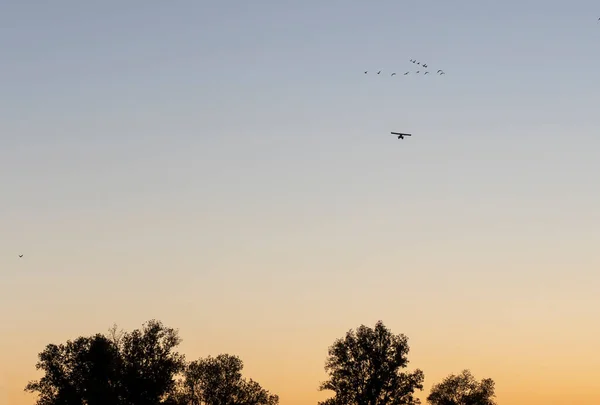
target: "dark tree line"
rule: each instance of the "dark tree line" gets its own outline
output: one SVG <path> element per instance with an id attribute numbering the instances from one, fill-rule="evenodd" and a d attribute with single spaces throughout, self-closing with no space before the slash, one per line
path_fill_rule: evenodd
<path id="1" fill-rule="evenodd" d="M 118 331 L 115 325 L 108 333 L 78 338 L 60 345 L 50 344 L 40 353 L 36 368 L 44 373 L 40 379 L 27 384 L 25 391 L 38 394 L 37 405 L 278 405 L 279 398 L 265 389 L 256 381 L 242 377 L 243 363 L 239 357 L 226 354 L 189 361 L 175 350 L 181 341 L 177 331 L 164 326 L 160 321 L 152 320 L 132 332 Z M 423 389 L 424 373 L 418 369 L 411 372 L 404 371 L 408 364 L 408 339 L 404 334 L 395 335 L 379 321 L 373 329 L 362 325 L 354 331 L 350 330 L 343 339 L 337 339 L 330 348 L 325 368 L 329 377 L 318 389 L 333 391 L 334 396 L 318 405 L 415 405 L 421 403 L 415 396 L 415 391 Z M 494 382 L 490 378 L 477 382 L 467 369 L 460 374 L 452 375 L 433 387 L 427 401 L 432 405 L 494 405 Z"/>
<path id="2" fill-rule="evenodd" d="M 98 334 L 91 337 L 81 337 L 60 345 L 50 344 L 40 354 L 36 368 L 43 371 L 44 375 L 40 380 L 31 382 L 25 387 L 26 391 L 38 394 L 37 405 L 260 405 L 278 405 L 278 397 L 271 394 L 254 381 L 242 378 L 243 363 L 238 357 L 223 354 L 214 358 L 210 357 L 186 363 L 184 356 L 174 351 L 181 341 L 176 330 L 164 326 L 159 322 L 153 320 L 144 325 L 142 330 L 137 329 L 130 333 L 118 332 L 116 326 L 106 335 Z"/>

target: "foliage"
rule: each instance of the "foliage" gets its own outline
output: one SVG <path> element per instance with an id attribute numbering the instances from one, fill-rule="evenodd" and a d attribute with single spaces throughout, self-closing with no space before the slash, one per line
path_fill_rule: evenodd
<path id="1" fill-rule="evenodd" d="M 279 397 L 271 394 L 252 379 L 246 380 L 242 378 L 243 363 L 239 357 L 225 354 L 221 354 L 214 358 L 210 356 L 206 358 L 191 362 L 184 373 L 184 378 L 180 384 L 181 388 L 178 395 L 180 405 L 193 405 L 202 404 L 211 405 L 278 405 Z"/>
<path id="2" fill-rule="evenodd" d="M 40 354 L 36 368 L 45 374 L 40 380 L 27 383 L 26 391 L 38 394 L 37 405 L 255 405 L 277 405 L 279 401 L 278 395 L 272 395 L 251 379 L 247 380 L 242 378 L 243 363 L 238 357 L 224 354 L 199 360 L 186 364 L 184 357 L 174 350 L 182 342 L 176 330 L 163 326 L 160 322 L 152 320 L 144 325 L 142 330 L 137 329 L 129 333 L 118 331 L 116 325 L 105 335 L 99 334 L 89 337 L 80 337 L 61 345 L 49 344 Z M 181 378 L 177 381 L 178 374 Z"/>
<path id="3" fill-rule="evenodd" d="M 320 405 L 411 405 L 421 403 L 418 399 L 414 397 L 414 391 L 423 389 L 424 373 L 418 369 L 411 373 L 401 372 L 401 369 L 406 368 L 408 363 L 407 355 L 409 351 L 408 340 L 404 334 L 395 335 L 379 320 L 373 329 L 362 325 L 355 331 L 350 330 L 343 339 L 338 339 L 329 349 L 329 354 L 325 368 L 331 378 L 320 385 L 320 390 L 330 390 L 335 392 L 334 397 L 320 403 Z"/>
<path id="4" fill-rule="evenodd" d="M 495 386 L 493 379 L 483 379 L 479 383 L 474 377 L 469 370 L 464 370 L 458 375 L 451 375 L 447 377 L 440 383 L 433 386 L 426 400 L 432 405 L 496 405 L 492 398 L 495 396 L 494 390 Z"/>
<path id="5" fill-rule="evenodd" d="M 89 337 L 81 337 L 60 345 L 50 344 L 40 353 L 36 368 L 45 372 L 41 380 L 29 382 L 24 390 L 39 394 L 37 405 L 104 405 L 108 404 L 121 405 L 158 405 L 164 403 L 163 399 L 174 389 L 174 376 L 184 368 L 184 357 L 173 351 L 180 342 L 177 331 L 163 326 L 160 322 L 153 320 L 144 325 L 144 329 L 122 334 L 120 341 L 100 334 Z"/>
<path id="6" fill-rule="evenodd" d="M 263 388 L 255 380 L 242 378 L 243 363 L 239 357 L 226 354 L 203 358 L 187 363 L 184 356 L 174 351 L 181 341 L 176 330 L 165 327 L 160 321 L 150 320 L 140 329 L 129 332 L 118 331 L 115 325 L 107 335 L 99 334 L 87 337 L 81 337 L 63 344 L 48 344 L 39 356 L 36 368 L 44 373 L 41 379 L 27 383 L 25 391 L 38 394 L 37 405 L 278 405 L 280 398 Z M 407 338 L 404 334 L 395 335 L 379 320 L 373 329 L 362 325 L 355 330 L 349 330 L 344 338 L 336 340 L 329 349 L 325 367 L 330 379 L 321 384 L 319 390 L 333 390 L 334 396 L 318 405 L 415 405 L 421 403 L 414 395 L 416 390 L 423 390 L 424 373 L 418 369 L 411 372 L 401 371 L 407 367 L 409 347 Z M 493 400 L 495 384 L 492 379 L 483 379 L 479 383 L 467 369 L 458 375 L 451 375 L 432 388 L 427 400 L 432 405 L 496 405 Z"/>

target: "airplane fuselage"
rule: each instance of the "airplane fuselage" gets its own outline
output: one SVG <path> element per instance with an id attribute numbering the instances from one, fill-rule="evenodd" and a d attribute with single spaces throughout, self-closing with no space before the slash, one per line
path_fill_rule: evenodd
<path id="1" fill-rule="evenodd" d="M 411 136 L 411 134 L 403 133 L 391 132 L 391 134 L 396 135 L 397 135 L 398 139 L 404 139 L 405 136 Z"/>

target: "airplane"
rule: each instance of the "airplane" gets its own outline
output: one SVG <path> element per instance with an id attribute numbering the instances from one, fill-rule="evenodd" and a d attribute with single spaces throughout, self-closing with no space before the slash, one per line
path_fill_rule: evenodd
<path id="1" fill-rule="evenodd" d="M 411 134 L 403 133 L 391 132 L 391 134 L 399 136 L 398 137 L 398 139 L 404 139 L 405 136 L 411 136 Z"/>

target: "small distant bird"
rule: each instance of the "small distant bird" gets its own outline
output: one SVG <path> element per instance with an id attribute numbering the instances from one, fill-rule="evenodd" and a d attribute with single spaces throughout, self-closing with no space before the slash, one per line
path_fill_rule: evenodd
<path id="1" fill-rule="evenodd" d="M 367 74 L 368 72 L 369 71 L 365 71 L 364 74 Z"/>
<path id="2" fill-rule="evenodd" d="M 440 75 L 444 75 L 446 73 L 442 71 L 440 74 Z"/>
<path id="3" fill-rule="evenodd" d="M 427 64 L 425 64 L 421 65 L 425 68 L 427 68 Z"/>
<path id="4" fill-rule="evenodd" d="M 397 74 L 395 72 L 390 75 L 393 76 Z"/>
<path id="5" fill-rule="evenodd" d="M 417 73 L 417 74 L 421 72 L 419 71 L 414 72 Z"/>
<path id="6" fill-rule="evenodd" d="M 376 73 L 378 74 L 382 73 L 381 72 L 381 70 Z"/>
<path id="7" fill-rule="evenodd" d="M 417 61 L 416 60 L 412 60 L 412 63 L 416 63 Z"/>
<path id="8" fill-rule="evenodd" d="M 23 254 L 21 254 L 20 253 L 19 258 L 22 258 L 23 256 Z"/>
<path id="9" fill-rule="evenodd" d="M 441 69 L 437 71 L 438 74 L 443 71 Z"/>
<path id="10" fill-rule="evenodd" d="M 424 75 L 428 74 L 430 72 L 427 71 L 423 73 L 425 74 Z"/>
<path id="11" fill-rule="evenodd" d="M 409 73 L 410 72 L 406 72 L 405 74 L 404 72 L 404 75 L 408 75 Z"/>

